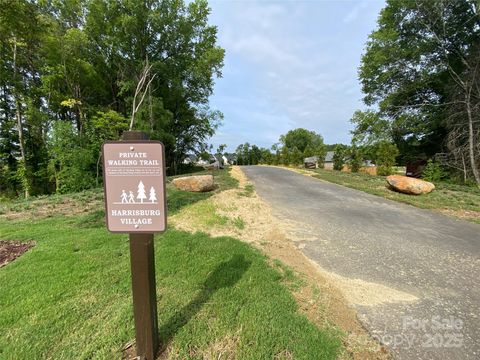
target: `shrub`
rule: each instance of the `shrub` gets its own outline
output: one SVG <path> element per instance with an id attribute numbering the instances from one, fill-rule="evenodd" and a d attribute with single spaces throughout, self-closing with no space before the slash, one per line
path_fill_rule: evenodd
<path id="1" fill-rule="evenodd" d="M 381 165 L 377 167 L 377 175 L 382 176 L 387 176 L 393 174 L 393 168 L 387 166 Z"/>
<path id="2" fill-rule="evenodd" d="M 437 182 L 441 180 L 446 176 L 445 172 L 441 166 L 441 165 L 429 159 L 425 168 L 422 174 L 422 178 L 427 181 L 433 182 Z"/>
<path id="3" fill-rule="evenodd" d="M 378 166 L 377 170 L 377 174 L 383 176 L 387 176 L 393 174 L 393 167 L 395 164 L 395 160 L 399 153 L 399 151 L 396 145 L 386 141 L 382 141 L 376 145 L 375 157 L 376 157 L 375 161 L 377 166 Z"/>
<path id="4" fill-rule="evenodd" d="M 346 154 L 347 148 L 345 145 L 337 145 L 334 150 L 333 161 L 333 169 L 336 170 L 340 171 L 344 168 Z"/>
<path id="5" fill-rule="evenodd" d="M 349 153 L 350 157 L 349 165 L 352 173 L 356 173 L 359 172 L 363 162 L 363 155 L 360 148 L 354 145 L 350 149 Z"/>

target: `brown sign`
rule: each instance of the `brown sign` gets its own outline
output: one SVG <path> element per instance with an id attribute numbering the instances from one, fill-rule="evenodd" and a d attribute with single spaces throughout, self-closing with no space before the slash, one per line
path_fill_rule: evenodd
<path id="1" fill-rule="evenodd" d="M 103 144 L 104 183 L 107 227 L 110 232 L 132 233 L 146 233 L 163 232 L 166 228 L 165 174 L 164 153 L 163 143 L 153 141 L 120 141 L 118 142 L 110 142 Z"/>

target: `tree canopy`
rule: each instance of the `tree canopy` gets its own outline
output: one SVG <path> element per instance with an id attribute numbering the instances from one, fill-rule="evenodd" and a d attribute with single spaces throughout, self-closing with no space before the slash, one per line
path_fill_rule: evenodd
<path id="1" fill-rule="evenodd" d="M 390 139 L 396 143 L 404 160 L 414 157 L 430 157 L 439 152 L 448 152 L 453 163 L 461 158 L 469 166 L 467 170 L 480 185 L 479 163 L 480 159 L 479 132 L 480 98 L 479 74 L 480 70 L 480 16 L 478 2 L 473 0 L 388 0 L 378 19 L 378 27 L 369 37 L 359 71 L 365 104 L 373 107 L 374 111 L 356 113 L 353 120 L 356 126 L 354 136 L 370 139 L 375 136 L 381 140 Z"/>
<path id="2" fill-rule="evenodd" d="M 134 130 L 146 131 L 151 138 L 161 140 L 166 145 L 166 158 L 170 173 L 175 171 L 187 152 L 198 150 L 213 133 L 222 119 L 222 113 L 209 109 L 209 98 L 213 91 L 214 79 L 221 76 L 224 54 L 224 50 L 217 45 L 217 28 L 207 23 L 210 10 L 205 0 L 197 0 L 186 3 L 182 0 L 137 1 L 131 0 L 101 0 L 47 1 L 20 0 L 3 2 L 0 8 L 0 112 L 0 190 L 9 193 L 46 193 L 54 191 L 71 191 L 95 185 L 98 174 L 99 145 L 106 139 L 118 140 L 121 133 L 128 128 L 129 119 L 132 115 L 137 86 L 146 68 L 150 69 L 144 80 L 150 84 L 141 95 L 144 100 L 135 115 Z"/>
<path id="3" fill-rule="evenodd" d="M 255 145 L 250 145 L 248 142 L 240 145 L 236 148 L 237 161 L 239 165 L 271 164 L 276 165 L 280 164 L 287 165 L 298 165 L 303 164 L 304 158 L 314 156 L 318 157 L 320 165 L 323 163 L 326 153 L 326 146 L 323 141 L 323 137 L 319 134 L 302 128 L 291 130 L 285 134 L 280 136 L 280 142 L 272 145 L 271 149 L 260 148 Z"/>

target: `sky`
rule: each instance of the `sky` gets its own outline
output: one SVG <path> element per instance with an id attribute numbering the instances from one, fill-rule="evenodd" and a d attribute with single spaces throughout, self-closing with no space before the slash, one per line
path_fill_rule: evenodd
<path id="1" fill-rule="evenodd" d="M 218 27 L 218 44 L 226 50 L 222 78 L 216 80 L 215 91 L 210 100 L 210 106 L 223 112 L 225 121 L 210 140 L 215 150 L 219 144 L 227 144 L 227 151 L 233 152 L 239 144 L 247 142 L 268 148 L 279 140 L 280 135 L 299 127 L 314 131 L 322 135 L 327 144 L 350 142 L 351 118 L 355 110 L 363 108 L 361 88 L 358 79 L 358 67 L 369 34 L 375 29 L 377 17 L 384 6 L 384 0 L 355 1 L 339 0 L 307 0 L 303 1 L 283 0 L 270 1 L 264 0 L 209 0 L 211 10 L 210 23 Z"/>

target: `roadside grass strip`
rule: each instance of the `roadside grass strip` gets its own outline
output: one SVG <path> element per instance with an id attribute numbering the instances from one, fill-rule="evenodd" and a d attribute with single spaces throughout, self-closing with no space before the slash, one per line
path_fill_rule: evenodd
<path id="1" fill-rule="evenodd" d="M 92 211 L 74 216 L 55 215 L 43 218 L 26 217 L 10 220 L 0 218 L 0 239 L 27 242 L 34 241 L 37 245 L 20 257 L 0 269 L 0 359 L 118 359 L 122 357 L 122 348 L 134 338 L 128 236 L 108 233 L 103 224 L 103 211 L 97 208 Z M 278 263 L 270 267 L 268 258 L 248 244 L 230 237 L 212 237 L 200 232 L 192 234 L 170 228 L 165 234 L 155 236 L 155 250 L 159 332 L 163 358 L 176 359 L 203 359 L 208 358 L 241 359 L 333 359 L 343 352 L 341 334 L 331 327 L 319 328 L 302 315 L 290 290 L 299 286 L 292 271 Z M 174 213 L 211 195 L 186 193 L 168 188 L 169 212 Z M 237 186 L 225 171 L 218 180 L 221 189 Z M 245 226 L 238 220 L 238 227 Z"/>
<path id="2" fill-rule="evenodd" d="M 430 209 L 435 210 L 454 217 L 459 218 L 476 223 L 480 223 L 480 190 L 474 187 L 452 184 L 444 182 L 438 182 L 434 191 L 428 194 L 420 195 L 410 195 L 404 194 L 390 190 L 386 185 L 386 181 L 385 177 L 359 173 L 351 173 L 321 169 L 307 170 L 313 177 L 362 191 L 396 201 L 409 204 L 421 208 Z"/>

